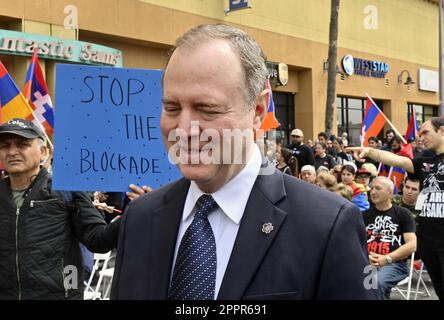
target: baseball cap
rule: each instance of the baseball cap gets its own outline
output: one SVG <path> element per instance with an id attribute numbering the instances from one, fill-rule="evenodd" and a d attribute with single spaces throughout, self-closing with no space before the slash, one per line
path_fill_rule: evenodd
<path id="1" fill-rule="evenodd" d="M 365 168 L 361 167 L 361 168 L 357 170 L 357 175 L 358 175 L 366 174 L 370 176 L 373 174 L 370 171 Z"/>
<path id="2" fill-rule="evenodd" d="M 303 130 L 298 129 L 294 129 L 293 131 L 292 129 L 291 136 L 298 136 L 303 137 L 304 135 L 302 131 Z"/>
<path id="3" fill-rule="evenodd" d="M 18 135 L 25 138 L 30 139 L 40 138 L 45 141 L 45 137 L 42 131 L 32 122 L 24 119 L 15 118 L 11 120 L 0 126 L 0 134 L 11 134 Z"/>

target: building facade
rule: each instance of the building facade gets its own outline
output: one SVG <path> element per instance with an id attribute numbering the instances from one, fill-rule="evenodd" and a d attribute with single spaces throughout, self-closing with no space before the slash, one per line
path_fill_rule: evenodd
<path id="1" fill-rule="evenodd" d="M 281 123 L 278 134 L 287 140 L 290 131 L 295 128 L 303 129 L 306 138 L 312 138 L 325 129 L 325 113 L 327 78 L 326 65 L 328 50 L 330 0 L 280 0 L 248 0 L 250 8 L 226 13 L 228 0 L 44 0 L 0 0 L 0 58 L 19 85 L 23 85 L 31 51 L 30 44 L 37 44 L 50 91 L 54 96 L 55 66 L 60 62 L 156 69 L 163 68 L 169 50 L 178 36 L 188 29 L 199 24 L 223 22 L 233 24 L 245 30 L 259 42 L 272 65 L 285 64 L 288 68 L 288 83 L 273 87 L 277 116 Z M 366 95 L 371 96 L 401 133 L 405 133 L 411 112 L 415 108 L 419 122 L 438 114 L 438 0 L 358 0 L 342 0 L 339 14 L 337 97 L 335 112 L 334 134 L 348 133 L 352 143 L 358 143 Z"/>

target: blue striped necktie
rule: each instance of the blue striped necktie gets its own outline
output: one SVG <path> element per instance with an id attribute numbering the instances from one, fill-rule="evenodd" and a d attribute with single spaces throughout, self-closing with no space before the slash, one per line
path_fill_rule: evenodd
<path id="1" fill-rule="evenodd" d="M 200 197 L 196 203 L 196 212 L 193 221 L 186 231 L 181 241 L 176 260 L 168 298 L 174 300 L 213 300 L 215 296 L 216 266 L 217 265 L 215 237 L 208 219 L 208 214 L 216 208 L 217 204 L 211 195 L 204 194 Z"/>

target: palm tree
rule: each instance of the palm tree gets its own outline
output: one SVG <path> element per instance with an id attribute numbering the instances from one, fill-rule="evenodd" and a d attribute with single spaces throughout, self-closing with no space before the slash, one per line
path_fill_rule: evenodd
<path id="1" fill-rule="evenodd" d="M 336 65 L 337 55 L 338 24 L 340 0 L 331 0 L 331 14 L 330 18 L 329 41 L 328 64 L 328 76 L 327 91 L 326 108 L 325 129 L 328 135 L 331 135 L 332 131 L 333 123 L 334 106 L 336 98 L 336 79 L 337 69 Z"/>

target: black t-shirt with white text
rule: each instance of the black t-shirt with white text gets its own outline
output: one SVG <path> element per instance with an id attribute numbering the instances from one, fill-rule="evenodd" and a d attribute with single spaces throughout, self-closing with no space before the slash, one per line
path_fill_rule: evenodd
<path id="1" fill-rule="evenodd" d="M 430 243 L 440 245 L 444 245 L 444 153 L 433 157 L 422 157 L 413 159 L 412 161 L 414 168 L 414 173 L 409 176 L 421 180 L 421 193 L 417 200 L 424 199 L 421 211 L 417 218 L 418 228 L 418 237 L 422 240 L 426 240 Z"/>
<path id="2" fill-rule="evenodd" d="M 380 211 L 374 206 L 362 213 L 367 233 L 367 239 L 368 251 L 379 254 L 386 255 L 396 250 L 404 244 L 403 233 L 415 232 L 415 222 L 407 209 L 394 205 L 388 210 L 384 211 Z"/>

